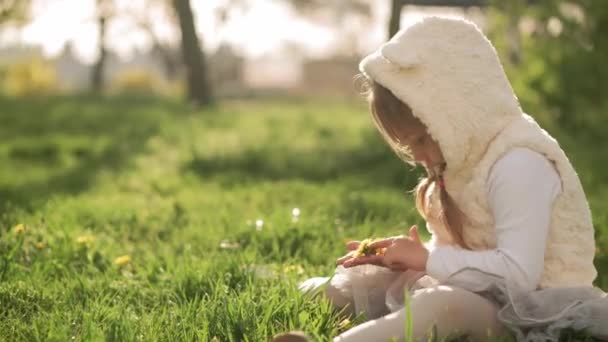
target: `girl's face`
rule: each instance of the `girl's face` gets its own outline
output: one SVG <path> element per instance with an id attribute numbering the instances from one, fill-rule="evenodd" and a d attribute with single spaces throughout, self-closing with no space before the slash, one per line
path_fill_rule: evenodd
<path id="1" fill-rule="evenodd" d="M 439 145 L 425 130 L 420 129 L 413 132 L 409 132 L 398 138 L 399 139 L 399 143 L 405 145 L 410 151 L 414 162 L 422 165 L 427 169 L 432 170 L 442 165 L 445 161 Z"/>
<path id="2" fill-rule="evenodd" d="M 408 155 L 414 163 L 420 164 L 425 167 L 427 171 L 434 172 L 438 171 L 445 162 L 444 158 L 438 143 L 427 133 L 427 128 L 419 119 L 414 116 L 410 107 L 395 96 L 387 89 L 377 83 L 372 83 L 370 97 L 370 108 L 372 116 L 377 126 L 392 146 L 395 142 L 398 148 L 405 147 Z"/>

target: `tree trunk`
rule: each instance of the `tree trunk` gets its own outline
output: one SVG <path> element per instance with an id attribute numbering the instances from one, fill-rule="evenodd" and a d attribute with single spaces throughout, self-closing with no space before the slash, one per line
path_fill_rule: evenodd
<path id="1" fill-rule="evenodd" d="M 487 5 L 488 0 L 391 0 L 391 9 L 388 30 L 388 39 L 392 38 L 400 29 L 401 10 L 406 4 L 420 6 L 437 6 L 460 7 L 483 6 Z"/>
<path id="2" fill-rule="evenodd" d="M 388 39 L 391 39 L 399 30 L 400 26 L 401 10 L 404 5 L 404 0 L 391 0 L 391 7 L 389 24 L 388 31 Z"/>
<path id="3" fill-rule="evenodd" d="M 198 105 L 209 105 L 212 101 L 211 87 L 209 83 L 204 57 L 195 28 L 192 10 L 190 4 L 190 0 L 173 0 L 173 4 L 177 14 L 181 33 L 181 37 L 182 57 L 186 68 L 187 78 L 188 98 Z"/>
<path id="4" fill-rule="evenodd" d="M 107 50 L 105 42 L 105 37 L 107 17 L 104 15 L 100 15 L 98 19 L 99 31 L 99 55 L 93 67 L 91 78 L 91 87 L 94 92 L 99 92 L 103 89 L 104 83 L 104 68 L 106 60 L 107 54 Z"/>

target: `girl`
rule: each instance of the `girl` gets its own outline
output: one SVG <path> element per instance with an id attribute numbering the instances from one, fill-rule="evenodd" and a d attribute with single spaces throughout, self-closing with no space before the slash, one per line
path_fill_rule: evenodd
<path id="1" fill-rule="evenodd" d="M 400 32 L 377 51 L 363 59 L 359 66 L 369 85 L 369 104 L 374 123 L 386 141 L 402 159 L 423 165 L 428 175 L 417 187 L 416 205 L 433 237 L 429 243 L 422 243 L 414 226 L 406 236 L 383 239 L 372 244 L 371 248 L 387 248 L 379 255 L 355 256 L 356 242 L 348 243 L 350 253 L 339 259 L 336 274 L 331 278 L 312 278 L 301 285 L 306 290 L 323 287 L 324 293 L 338 307 L 354 313 L 363 311 L 373 319 L 341 334 L 334 341 L 388 341 L 392 338 L 404 339 L 407 311 L 412 313 L 414 339 L 424 339 L 431 331 L 443 337 L 465 334 L 476 340 L 486 340 L 513 331 L 519 340 L 557 340 L 560 328 L 584 329 L 600 338 L 608 338 L 608 330 L 602 322 L 608 322 L 608 296 L 591 284 L 597 275 L 593 263 L 595 245 L 590 210 L 577 174 L 557 142 L 522 111 L 491 44 L 475 25 L 465 20 L 429 17 Z M 410 307 L 404 308 L 403 289 L 410 290 Z"/>

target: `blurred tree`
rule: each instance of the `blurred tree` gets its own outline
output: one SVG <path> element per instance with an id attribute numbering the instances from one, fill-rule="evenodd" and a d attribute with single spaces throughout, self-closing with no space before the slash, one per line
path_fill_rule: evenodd
<path id="1" fill-rule="evenodd" d="M 372 13 L 372 0 L 336 0 L 332 1 L 316 0 L 285 0 L 295 11 L 299 15 L 319 24 L 331 27 L 340 31 L 341 35 L 339 50 L 344 54 L 357 54 L 360 41 L 360 31 L 365 30 L 371 25 Z"/>
<path id="2" fill-rule="evenodd" d="M 27 21 L 29 13 L 31 2 L 30 0 L 0 0 L 0 26 L 7 24 L 15 24 L 20 25 Z"/>
<path id="3" fill-rule="evenodd" d="M 206 66 L 203 52 L 200 46 L 201 45 L 195 27 L 193 15 L 189 0 L 172 0 L 174 8 L 178 18 L 181 34 L 182 57 L 187 70 L 187 78 L 188 98 L 197 105 L 207 105 L 212 103 L 212 96 L 211 85 L 209 84 Z"/>
<path id="4" fill-rule="evenodd" d="M 97 59 L 93 66 L 91 76 L 91 87 L 94 92 L 99 92 L 103 89 L 104 83 L 104 69 L 108 52 L 106 38 L 106 25 L 114 13 L 113 3 L 112 0 L 96 0 L 96 12 L 97 10 L 96 18 L 98 25 L 98 54 Z"/>
<path id="5" fill-rule="evenodd" d="M 353 14 L 365 16 L 371 16 L 371 4 L 369 0 L 335 0 L 330 2 L 321 0 L 286 0 L 298 13 L 303 14 L 313 19 L 322 21 L 324 16 L 328 13 L 332 15 L 328 18 L 331 20 L 338 19 L 338 21 L 346 16 Z"/>
<path id="6" fill-rule="evenodd" d="M 390 14 L 388 26 L 388 40 L 392 37 L 399 31 L 400 27 L 400 23 L 401 13 L 402 9 L 405 4 L 405 0 L 390 0 L 391 4 L 390 10 Z"/>
<path id="7" fill-rule="evenodd" d="M 391 2 L 390 17 L 388 25 L 388 37 L 389 39 L 395 35 L 399 31 L 401 14 L 402 8 L 406 5 L 429 6 L 463 7 L 482 6 L 486 4 L 487 0 L 390 0 Z"/>
<path id="8" fill-rule="evenodd" d="M 12 96 L 20 96 L 43 95 L 56 94 L 59 90 L 59 81 L 55 69 L 53 65 L 39 58 L 32 58 L 34 59 L 25 60 L 15 63 L 6 68 L 1 78 L 0 89 L 3 93 Z"/>
<path id="9" fill-rule="evenodd" d="M 179 53 L 176 53 L 177 48 L 170 42 L 162 39 L 155 28 L 155 22 L 158 18 L 153 15 L 158 14 L 177 28 L 179 24 L 176 12 L 174 11 L 170 2 L 166 0 L 149 0 L 146 7 L 143 11 L 138 9 L 130 11 L 127 14 L 137 27 L 144 31 L 148 36 L 152 43 L 152 48 L 153 52 L 158 54 L 164 68 L 164 73 L 167 80 L 172 81 L 176 80 L 179 76 L 180 70 L 181 57 Z"/>
<path id="10" fill-rule="evenodd" d="M 520 31 L 522 51 L 519 64 L 507 62 L 506 69 L 526 110 L 532 110 L 538 115 L 544 115 L 544 121 L 552 121 L 561 127 L 581 137 L 594 139 L 604 136 L 608 122 L 608 98 L 605 90 L 608 86 L 608 68 L 602 67 L 608 59 L 608 7 L 604 0 L 582 0 L 560 1 L 556 0 L 536 1 L 532 7 L 524 0 L 515 0 L 508 2 L 494 0 L 488 15 L 492 27 L 490 34 L 500 53 L 508 57 L 510 52 L 508 39 L 504 34 L 508 29 Z M 502 60 L 512 61 L 509 57 Z M 510 17 L 517 17 L 515 21 Z"/>

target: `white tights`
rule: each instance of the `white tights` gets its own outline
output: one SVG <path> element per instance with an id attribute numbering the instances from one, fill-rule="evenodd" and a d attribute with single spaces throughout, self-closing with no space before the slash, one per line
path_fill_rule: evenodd
<path id="1" fill-rule="evenodd" d="M 456 287 L 440 285 L 433 287 L 415 290 L 410 299 L 410 308 L 412 316 L 412 333 L 414 340 L 426 341 L 433 330 L 441 338 L 466 334 L 474 341 L 486 341 L 492 336 L 504 336 L 507 331 L 497 319 L 497 304 L 475 293 Z M 356 326 L 334 338 L 334 342 L 389 341 L 393 338 L 397 341 L 405 341 L 406 331 L 406 309 L 402 309 Z M 342 296 L 328 283 L 325 288 L 325 295 L 333 302 L 336 307 L 343 307 L 351 302 Z"/>

